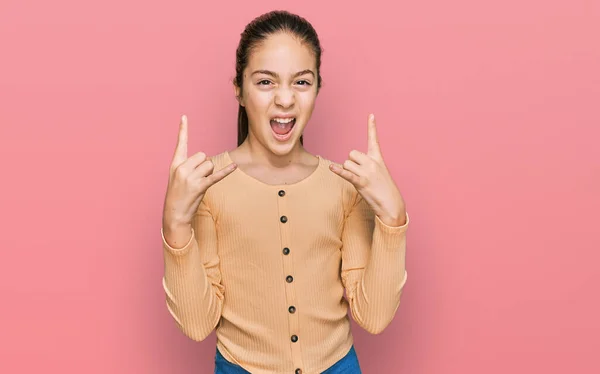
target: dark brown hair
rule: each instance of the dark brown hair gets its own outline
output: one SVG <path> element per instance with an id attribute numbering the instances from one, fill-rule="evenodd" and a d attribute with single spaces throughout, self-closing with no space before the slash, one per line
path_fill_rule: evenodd
<path id="1" fill-rule="evenodd" d="M 317 75 L 317 90 L 320 89 L 322 81 L 320 73 L 321 58 L 322 50 L 317 33 L 310 23 L 305 19 L 299 16 L 286 11 L 271 11 L 256 18 L 247 25 L 242 33 L 236 52 L 236 76 L 234 82 L 240 89 L 240 95 L 243 87 L 243 73 L 248 63 L 250 54 L 253 48 L 270 35 L 280 32 L 287 32 L 292 34 L 311 47 L 316 59 Z M 238 146 L 242 144 L 248 135 L 248 118 L 244 107 L 240 103 L 238 111 Z M 302 135 L 299 142 L 303 143 Z"/>

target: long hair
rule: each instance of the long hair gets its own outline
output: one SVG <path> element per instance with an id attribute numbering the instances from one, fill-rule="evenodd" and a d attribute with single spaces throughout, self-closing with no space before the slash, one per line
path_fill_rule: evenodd
<path id="1" fill-rule="evenodd" d="M 320 74 L 321 58 L 322 50 L 318 36 L 315 30 L 307 20 L 299 16 L 286 11 L 274 11 L 264 14 L 254 19 L 247 25 L 242 33 L 236 52 L 236 76 L 234 82 L 241 92 L 243 92 L 243 73 L 248 63 L 249 57 L 252 50 L 255 46 L 270 35 L 280 32 L 288 32 L 293 34 L 311 47 L 315 55 L 317 70 L 317 90 L 321 88 L 322 79 Z M 248 135 L 249 127 L 248 117 L 244 107 L 240 104 L 238 110 L 238 138 L 237 142 L 238 146 L 242 144 Z M 303 145 L 303 136 L 301 136 L 300 141 Z"/>

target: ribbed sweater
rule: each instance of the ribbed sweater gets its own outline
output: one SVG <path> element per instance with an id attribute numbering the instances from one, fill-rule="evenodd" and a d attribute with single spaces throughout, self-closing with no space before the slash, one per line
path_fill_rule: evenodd
<path id="1" fill-rule="evenodd" d="M 293 373 L 314 374 L 321 373 L 343 357 L 351 348 L 353 339 L 348 311 L 357 324 L 370 333 L 377 334 L 386 328 L 395 316 L 407 277 L 405 266 L 406 233 L 409 222 L 407 214 L 405 225 L 396 227 L 388 226 L 379 219 L 353 185 L 329 170 L 330 161 L 318 155 L 318 167 L 306 178 L 296 183 L 280 185 L 266 184 L 238 169 L 208 189 L 194 217 L 189 242 L 181 248 L 173 248 L 166 241 L 162 232 L 164 263 L 163 285 L 168 310 L 180 330 L 192 340 L 201 341 L 216 329 L 217 347 L 225 358 L 254 374 Z M 226 151 L 211 157 L 216 171 L 233 162 Z"/>

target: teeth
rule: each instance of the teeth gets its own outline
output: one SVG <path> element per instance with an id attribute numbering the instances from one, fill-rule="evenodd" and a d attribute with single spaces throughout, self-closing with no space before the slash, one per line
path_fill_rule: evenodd
<path id="1" fill-rule="evenodd" d="M 273 120 L 279 123 L 288 123 L 290 122 L 295 119 L 293 118 L 288 118 L 284 119 L 278 118 L 274 118 Z"/>

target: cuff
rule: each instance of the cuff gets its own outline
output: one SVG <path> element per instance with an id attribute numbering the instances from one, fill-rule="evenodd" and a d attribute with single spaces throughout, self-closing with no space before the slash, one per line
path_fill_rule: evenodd
<path id="1" fill-rule="evenodd" d="M 400 290 L 403 290 L 406 284 L 408 276 L 407 270 L 405 269 L 404 275 L 404 279 L 402 281 L 400 286 Z"/>
<path id="2" fill-rule="evenodd" d="M 195 239 L 195 235 L 194 228 L 191 229 L 191 236 L 189 240 L 183 247 L 179 248 L 175 248 L 169 245 L 166 240 L 164 236 L 164 232 L 162 227 L 160 231 L 161 232 L 161 236 L 163 244 L 163 247 L 169 252 L 175 255 L 183 255 L 188 252 L 195 242 L 194 239 Z"/>
<path id="3" fill-rule="evenodd" d="M 405 245 L 406 233 L 409 223 L 408 213 L 406 213 L 406 223 L 400 226 L 390 226 L 386 224 L 377 216 L 375 216 L 374 243 L 375 247 L 381 247 L 387 249 L 394 249 L 403 248 Z"/>
<path id="4" fill-rule="evenodd" d="M 377 225 L 379 229 L 387 233 L 392 233 L 403 232 L 407 230 L 410 220 L 408 213 L 409 212 L 405 212 L 405 216 L 406 220 L 405 224 L 404 224 L 400 226 L 392 226 L 385 224 L 376 214 L 375 217 L 376 225 Z"/>

